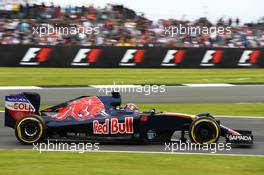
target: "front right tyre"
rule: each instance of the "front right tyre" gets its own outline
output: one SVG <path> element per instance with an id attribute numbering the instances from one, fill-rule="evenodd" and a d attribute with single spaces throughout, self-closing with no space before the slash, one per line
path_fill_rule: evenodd
<path id="1" fill-rule="evenodd" d="M 210 144 L 215 143 L 219 140 L 221 133 L 220 127 L 216 120 L 213 119 L 209 117 L 201 117 L 193 121 L 190 127 L 189 134 L 190 139 L 193 143 L 202 144 Z"/>

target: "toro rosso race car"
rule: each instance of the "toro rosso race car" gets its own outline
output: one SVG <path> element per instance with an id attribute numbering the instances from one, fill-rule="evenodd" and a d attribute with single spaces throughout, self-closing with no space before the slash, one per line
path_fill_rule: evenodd
<path id="1" fill-rule="evenodd" d="M 68 141 L 110 141 L 114 142 L 118 141 L 127 142 L 132 141 L 139 142 L 165 142 L 170 141 L 172 136 L 175 131 L 180 131 L 181 135 L 179 139 L 182 141 L 188 141 L 184 136 L 189 135 L 190 141 L 194 143 L 203 144 L 217 143 L 221 136 L 225 138 L 227 142 L 238 145 L 253 145 L 253 137 L 251 131 L 239 130 L 231 129 L 223 125 L 211 115 L 206 113 L 195 115 L 182 114 L 178 113 L 155 112 L 155 109 L 152 109 L 148 112 L 140 112 L 135 104 L 128 104 L 122 108 L 121 105 L 121 98 L 119 93 L 113 91 L 112 96 L 82 96 L 77 98 L 40 111 L 40 95 L 36 93 L 23 92 L 19 94 L 11 95 L 5 97 L 5 126 L 14 128 L 17 139 L 24 144 L 31 144 L 47 140 Z"/>

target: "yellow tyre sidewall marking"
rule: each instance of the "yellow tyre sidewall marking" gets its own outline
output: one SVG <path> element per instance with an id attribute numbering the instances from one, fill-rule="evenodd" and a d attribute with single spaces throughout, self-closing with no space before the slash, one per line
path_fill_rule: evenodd
<path id="1" fill-rule="evenodd" d="M 43 131 L 43 127 L 39 120 L 35 118 L 31 117 L 29 118 L 25 118 L 21 120 L 17 126 L 16 131 L 17 129 L 18 136 L 22 141 L 28 143 L 32 143 L 36 142 L 41 138 Z M 23 138 L 21 132 L 21 126 L 20 128 L 21 123 L 22 123 L 27 120 L 30 120 L 38 122 L 38 124 L 40 127 L 40 132 L 37 138 L 38 139 L 36 139 L 32 141 L 28 141 L 24 139 Z"/>
<path id="2" fill-rule="evenodd" d="M 216 137 L 215 138 L 207 142 L 207 144 L 210 144 L 216 141 L 216 138 L 218 138 L 219 134 L 219 130 L 218 127 L 215 122 L 205 119 L 201 119 L 203 120 L 200 120 L 196 123 L 195 124 L 192 128 L 191 135 L 192 133 L 193 140 L 197 143 L 200 143 L 198 142 L 197 142 L 196 138 L 194 134 L 194 129 L 196 125 L 202 122 L 209 122 L 213 124 L 216 129 Z"/>

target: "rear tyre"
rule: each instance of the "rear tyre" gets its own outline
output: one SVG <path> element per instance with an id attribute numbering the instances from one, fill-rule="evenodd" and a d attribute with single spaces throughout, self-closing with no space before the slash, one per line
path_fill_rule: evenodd
<path id="1" fill-rule="evenodd" d="M 190 127 L 189 134 L 189 136 L 192 142 L 200 144 L 208 144 L 215 143 L 219 140 L 221 133 L 220 127 L 216 120 L 213 119 L 209 117 L 202 117 L 193 121 Z"/>
<path id="2" fill-rule="evenodd" d="M 31 144 L 35 143 L 40 142 L 44 139 L 46 130 L 45 122 L 40 116 L 30 115 L 32 116 L 27 116 L 18 121 L 15 127 L 15 134 L 17 138 L 21 143 L 26 144 Z"/>

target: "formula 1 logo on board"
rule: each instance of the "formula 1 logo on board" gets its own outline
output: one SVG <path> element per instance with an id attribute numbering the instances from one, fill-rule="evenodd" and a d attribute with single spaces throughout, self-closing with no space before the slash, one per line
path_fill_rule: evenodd
<path id="1" fill-rule="evenodd" d="M 177 64 L 181 63 L 183 60 L 186 53 L 186 51 L 184 50 L 168 50 L 162 62 L 161 66 L 177 66 Z"/>
<path id="2" fill-rule="evenodd" d="M 71 64 L 73 66 L 89 66 L 90 64 L 91 63 L 96 62 L 101 54 L 101 49 L 80 49 L 77 54 L 73 60 Z"/>
<path id="3" fill-rule="evenodd" d="M 257 63 L 258 60 L 261 54 L 261 51 L 257 50 L 245 50 L 240 58 L 238 64 L 238 66 L 251 66 L 256 63 Z"/>
<path id="4" fill-rule="evenodd" d="M 207 50 L 201 62 L 200 66 L 204 66 L 209 67 L 215 66 L 215 64 L 220 63 L 222 60 L 222 56 L 224 52 L 223 50 Z"/>
<path id="5" fill-rule="evenodd" d="M 20 63 L 20 65 L 39 65 L 39 64 L 44 62 L 49 58 L 50 54 L 51 53 L 53 49 L 51 48 L 29 48 L 28 50 L 22 59 Z"/>
<path id="6" fill-rule="evenodd" d="M 129 49 L 128 49 L 122 58 L 119 64 L 121 66 L 134 66 L 138 63 L 141 63 L 145 54 L 145 50 Z"/>

